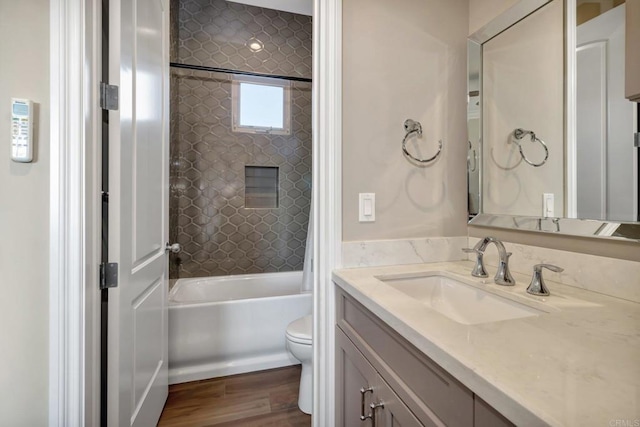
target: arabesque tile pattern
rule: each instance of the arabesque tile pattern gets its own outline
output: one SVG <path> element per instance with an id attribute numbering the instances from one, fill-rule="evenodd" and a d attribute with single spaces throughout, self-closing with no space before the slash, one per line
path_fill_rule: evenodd
<path id="1" fill-rule="evenodd" d="M 177 176 L 177 164 L 175 161 L 179 156 L 177 140 L 178 140 L 178 106 L 178 77 L 171 72 L 170 81 L 170 163 L 169 169 L 170 173 L 169 217 L 169 241 L 174 244 L 178 239 L 178 226 L 177 228 L 179 205 L 179 195 L 176 190 L 174 183 Z M 178 52 L 179 14 L 179 0 L 170 0 L 170 55 L 171 61 L 176 60 Z M 179 278 L 179 269 L 178 258 L 175 254 L 169 253 L 169 278 Z"/>
<path id="2" fill-rule="evenodd" d="M 192 64 L 300 77 L 311 78 L 312 64 L 311 58 L 312 48 L 312 17 L 219 0 L 180 0 L 179 16 L 178 60 Z M 258 39 L 264 47 L 260 52 L 253 52 L 247 45 L 250 39 Z"/>
<path id="3" fill-rule="evenodd" d="M 283 136 L 234 133 L 231 129 L 231 75 L 216 73 L 172 69 L 171 104 L 178 106 L 174 116 L 172 110 L 170 237 L 183 246 L 180 254 L 171 256 L 170 278 L 195 277 L 300 270 L 303 265 L 311 191 L 311 84 L 291 82 L 291 95 L 292 134 Z M 311 17 L 216 0 L 180 0 L 177 55 L 172 61 L 217 67 L 296 76 L 310 77 L 311 63 Z M 280 184 L 279 208 L 271 209 L 244 209 L 244 170 L 246 166 L 279 166 Z M 244 45 L 251 36 L 261 40 L 265 46 L 261 52 L 253 53 Z"/>

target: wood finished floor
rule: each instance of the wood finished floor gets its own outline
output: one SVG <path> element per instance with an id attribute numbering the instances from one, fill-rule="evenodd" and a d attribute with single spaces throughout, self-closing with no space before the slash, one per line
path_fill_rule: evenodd
<path id="1" fill-rule="evenodd" d="M 274 426 L 307 427 L 311 425 L 311 417 L 300 411 L 297 404 L 301 366 L 288 367 L 232 376 L 173 385 L 169 387 L 169 395 L 158 425 L 162 427 L 175 427 L 236 426 L 251 427 Z"/>

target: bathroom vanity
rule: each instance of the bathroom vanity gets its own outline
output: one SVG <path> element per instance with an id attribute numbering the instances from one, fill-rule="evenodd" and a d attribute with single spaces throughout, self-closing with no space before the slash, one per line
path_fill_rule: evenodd
<path id="1" fill-rule="evenodd" d="M 370 418 L 373 426 L 436 426 L 443 422 L 447 425 L 499 427 L 513 425 L 479 397 L 434 362 L 344 291 L 337 291 L 337 377 L 343 379 L 338 395 L 338 425 L 357 425 L 357 420 L 365 421 Z"/>
<path id="2" fill-rule="evenodd" d="M 442 425 L 475 426 L 538 425 L 606 425 L 612 419 L 638 419 L 640 376 L 640 344 L 637 339 L 640 316 L 639 304 L 574 288 L 549 281 L 553 295 L 543 298 L 527 295 L 525 289 L 530 277 L 514 273 L 517 285 L 507 288 L 495 285 L 492 279 L 472 278 L 469 273 L 474 265 L 469 261 L 454 262 L 337 270 L 332 277 L 336 285 L 336 396 L 337 426 L 419 426 Z M 425 296 L 412 293 L 411 286 L 395 286 L 392 280 L 407 281 L 432 275 L 446 276 L 455 284 L 478 292 L 480 302 L 495 298 L 505 300 L 507 305 L 522 306 L 524 311 L 511 312 L 502 320 L 489 320 L 490 313 L 455 319 L 455 307 L 430 307 Z M 491 310 L 503 316 L 508 310 L 499 307 Z"/>

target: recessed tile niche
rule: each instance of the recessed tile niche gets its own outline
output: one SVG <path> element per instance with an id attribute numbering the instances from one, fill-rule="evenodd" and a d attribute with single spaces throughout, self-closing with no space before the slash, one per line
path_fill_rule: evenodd
<path id="1" fill-rule="evenodd" d="M 278 208 L 279 176 L 279 167 L 249 166 L 245 166 L 245 208 L 256 208 L 254 209 Z"/>

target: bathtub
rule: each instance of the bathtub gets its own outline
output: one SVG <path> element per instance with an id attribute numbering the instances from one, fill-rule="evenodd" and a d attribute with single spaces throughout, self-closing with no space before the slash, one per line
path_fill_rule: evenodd
<path id="1" fill-rule="evenodd" d="M 290 322 L 312 312 L 312 293 L 300 293 L 302 272 L 285 272 L 203 278 L 178 279 L 169 294 L 169 383 L 173 384 L 292 365 L 300 363 L 286 350 L 285 330 Z"/>

